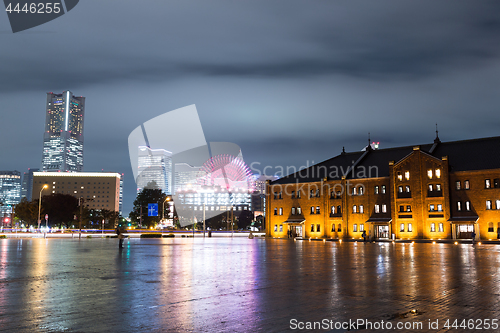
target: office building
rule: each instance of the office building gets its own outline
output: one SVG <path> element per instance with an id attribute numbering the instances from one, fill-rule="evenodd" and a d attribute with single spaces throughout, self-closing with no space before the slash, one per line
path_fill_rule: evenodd
<path id="1" fill-rule="evenodd" d="M 33 178 L 33 172 L 37 172 L 40 170 L 38 169 L 30 169 L 32 168 L 28 169 L 28 172 L 24 172 L 22 180 L 21 195 L 21 199 L 25 198 L 29 201 L 33 200 L 32 199 Z"/>
<path id="2" fill-rule="evenodd" d="M 21 196 L 21 175 L 19 171 L 0 171 L 0 214 L 2 218 L 2 226 L 10 225 L 14 205 L 20 202 Z"/>
<path id="3" fill-rule="evenodd" d="M 154 182 L 158 188 L 168 195 L 172 194 L 172 153 L 164 149 L 152 149 L 146 146 L 139 146 L 138 150 L 138 175 L 136 180 L 137 188 L 137 192 L 139 192 L 150 184 Z"/>
<path id="4" fill-rule="evenodd" d="M 85 97 L 76 97 L 69 91 L 65 91 L 61 94 L 47 93 L 46 110 L 46 118 L 43 144 L 42 165 L 42 171 L 64 171 L 79 172 L 83 171 L 83 165 L 84 123 Z"/>
<path id="5" fill-rule="evenodd" d="M 500 239 L 500 160 L 498 153 L 500 137 L 450 142 L 441 142 L 437 136 L 434 142 L 429 144 L 383 149 L 377 149 L 371 144 L 364 151 L 341 154 L 328 160 L 274 181 L 268 184 L 266 212 L 266 232 L 268 236 L 284 238 L 294 236 L 309 238 L 358 239 L 365 233 L 369 239 L 470 239 L 474 231 L 477 239 Z"/>
<path id="6" fill-rule="evenodd" d="M 175 165 L 174 190 L 174 194 L 181 190 L 188 190 L 194 186 L 198 184 L 198 180 L 202 178 L 205 174 L 204 170 L 200 170 L 202 166 L 193 166 L 187 163 L 176 163 Z"/>
<path id="7" fill-rule="evenodd" d="M 33 199 L 38 199 L 41 191 L 42 197 L 54 193 L 68 194 L 78 198 L 83 198 L 85 201 L 85 205 L 92 209 L 104 209 L 121 212 L 121 195 L 122 191 L 121 184 L 121 176 L 119 173 L 93 172 L 69 172 L 65 173 L 61 172 L 33 172 L 33 188 L 32 192 Z M 49 185 L 47 189 L 41 189 L 45 184 Z"/>

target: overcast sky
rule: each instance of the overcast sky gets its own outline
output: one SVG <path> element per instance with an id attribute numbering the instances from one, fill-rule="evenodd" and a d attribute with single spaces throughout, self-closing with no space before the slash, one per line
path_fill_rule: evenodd
<path id="1" fill-rule="evenodd" d="M 373 141 L 380 141 L 380 148 L 428 143 L 434 139 L 436 122 L 442 142 L 500 135 L 500 1 L 306 1 L 280 0 L 222 1 L 84 0 L 62 17 L 33 29 L 12 34 L 5 11 L 0 14 L 0 140 L 0 170 L 24 170 L 40 167 L 43 141 L 46 93 L 67 90 L 86 97 L 84 171 L 113 171 L 125 174 L 124 212 L 127 216 L 136 195 L 128 154 L 127 139 L 130 132 L 142 123 L 165 112 L 196 103 L 207 141 L 229 141 L 240 145 L 247 165 L 258 161 L 263 166 L 299 166 L 333 157 L 345 147 L 347 151 L 361 150 L 366 144 L 369 131 Z"/>

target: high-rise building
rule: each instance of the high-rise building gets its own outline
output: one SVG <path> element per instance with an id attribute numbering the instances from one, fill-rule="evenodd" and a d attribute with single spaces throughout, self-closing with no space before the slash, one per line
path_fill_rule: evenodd
<path id="1" fill-rule="evenodd" d="M 204 176 L 205 172 L 201 170 L 201 166 L 192 166 L 187 163 L 176 163 L 175 168 L 174 175 L 175 173 L 174 194 L 181 190 L 187 190 L 198 184 L 198 180 Z"/>
<path id="2" fill-rule="evenodd" d="M 150 186 L 152 182 L 156 183 L 156 186 L 168 195 L 172 194 L 172 153 L 164 149 L 152 149 L 146 146 L 139 146 L 138 157 L 138 175 L 136 180 L 137 188 L 137 192 L 141 191 L 144 187 Z"/>
<path id="3" fill-rule="evenodd" d="M 38 169 L 30 169 L 32 168 L 28 169 L 28 172 L 24 172 L 23 178 L 22 180 L 21 195 L 21 199 L 25 198 L 29 201 L 31 201 L 32 197 L 33 179 L 33 172 L 37 172 L 40 170 Z"/>
<path id="4" fill-rule="evenodd" d="M 21 194 L 21 173 L 18 171 L 0 171 L 0 201 L 2 205 L 0 205 L 0 213 L 2 217 L 2 225 L 6 225 L 10 224 L 10 220 L 12 213 L 12 209 L 14 205 L 20 202 Z"/>
<path id="5" fill-rule="evenodd" d="M 46 116 L 42 162 L 42 171 L 68 171 L 79 172 L 83 171 L 83 130 L 85 103 L 85 97 L 76 97 L 69 91 L 65 91 L 61 94 L 47 93 L 46 112 Z"/>

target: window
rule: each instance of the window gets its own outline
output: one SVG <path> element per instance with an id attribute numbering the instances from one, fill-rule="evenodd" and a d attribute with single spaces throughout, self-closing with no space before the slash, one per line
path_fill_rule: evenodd
<path id="1" fill-rule="evenodd" d="M 428 185 L 428 190 L 432 192 L 433 190 L 433 185 L 431 184 Z"/>
<path id="2" fill-rule="evenodd" d="M 335 224 L 332 224 L 331 232 L 335 232 L 336 231 Z"/>
<path id="3" fill-rule="evenodd" d="M 444 227 L 443 223 L 439 223 L 438 226 L 438 230 L 439 232 L 443 232 L 444 231 Z"/>
<path id="4" fill-rule="evenodd" d="M 436 184 L 436 191 L 441 191 L 441 184 Z"/>
<path id="5" fill-rule="evenodd" d="M 276 208 L 274 208 L 274 215 L 278 215 L 278 209 Z"/>
<path id="6" fill-rule="evenodd" d="M 434 210 L 435 212 L 435 205 L 434 204 L 430 204 L 429 209 L 429 211 L 433 212 Z"/>
<path id="7" fill-rule="evenodd" d="M 279 227 L 280 230 L 278 231 L 283 232 L 283 225 L 280 225 L 280 229 Z"/>
<path id="8" fill-rule="evenodd" d="M 357 188 L 355 187 L 353 187 L 352 192 L 353 197 L 355 195 L 357 195 Z"/>
<path id="9" fill-rule="evenodd" d="M 431 179 L 432 179 L 433 174 L 432 169 L 429 169 L 427 172 L 428 178 Z"/>
<path id="10" fill-rule="evenodd" d="M 495 188 L 499 188 L 500 186 L 500 181 L 497 177 L 497 179 L 494 179 L 493 183 L 493 187 Z"/>
<path id="11" fill-rule="evenodd" d="M 297 191 L 296 196 L 297 194 L 297 198 L 301 198 L 301 192 L 299 191 Z"/>
<path id="12" fill-rule="evenodd" d="M 407 171 L 405 173 L 405 179 L 408 180 L 410 179 L 410 173 L 411 172 Z"/>
<path id="13" fill-rule="evenodd" d="M 485 188 L 487 189 L 491 188 L 491 180 L 489 179 L 485 179 Z"/>
<path id="14" fill-rule="evenodd" d="M 409 193 L 410 193 L 410 186 L 406 185 L 408 186 L 405 186 L 406 192 Z"/>
<path id="15" fill-rule="evenodd" d="M 440 212 L 442 212 L 442 204 L 438 204 L 437 206 L 437 210 Z"/>
<path id="16" fill-rule="evenodd" d="M 363 232 L 364 230 L 364 224 L 360 224 L 359 229 L 360 232 Z"/>
<path id="17" fill-rule="evenodd" d="M 365 206 L 361 205 L 359 207 L 359 213 L 362 213 L 360 214 L 364 213 L 364 207 Z"/>
<path id="18" fill-rule="evenodd" d="M 292 191 L 291 194 L 291 198 L 294 199 L 295 197 L 295 191 Z"/>
<path id="19" fill-rule="evenodd" d="M 487 200 L 486 203 L 486 209 L 490 210 L 491 208 L 492 210 L 492 202 L 491 200 Z"/>
<path id="20" fill-rule="evenodd" d="M 353 213 L 357 213 L 357 207 L 355 204 L 353 207 Z"/>
<path id="21" fill-rule="evenodd" d="M 342 228 L 340 223 L 339 222 L 337 231 L 340 232 L 342 231 Z"/>
<path id="22" fill-rule="evenodd" d="M 320 197 L 320 191 L 318 188 L 316 191 L 316 197 Z"/>
<path id="23" fill-rule="evenodd" d="M 310 214 L 314 214 L 315 210 L 314 206 L 311 206 Z"/>
<path id="24" fill-rule="evenodd" d="M 353 224 L 353 232 L 357 232 L 357 224 Z"/>
<path id="25" fill-rule="evenodd" d="M 336 195 L 334 191 L 331 191 L 330 196 L 331 199 L 335 199 L 336 197 Z"/>
<path id="26" fill-rule="evenodd" d="M 382 185 L 381 189 L 381 193 L 384 194 L 386 193 L 386 186 L 384 185 Z"/>
<path id="27" fill-rule="evenodd" d="M 375 186 L 374 188 L 374 192 L 375 194 L 379 194 L 379 186 Z"/>
<path id="28" fill-rule="evenodd" d="M 364 187 L 362 186 L 360 186 L 359 189 L 358 193 L 359 191 L 359 195 L 363 195 L 364 191 Z"/>
<path id="29" fill-rule="evenodd" d="M 384 204 L 382 206 L 382 213 L 386 213 L 387 211 L 387 206 L 388 205 Z"/>
<path id="30" fill-rule="evenodd" d="M 314 232 L 314 224 L 311 224 L 311 232 Z"/>
<path id="31" fill-rule="evenodd" d="M 456 181 L 455 185 L 456 183 L 456 190 L 460 190 L 461 188 L 461 182 L 460 181 Z"/>
<path id="32" fill-rule="evenodd" d="M 283 215 L 283 208 L 281 208 L 283 207 L 279 208 L 279 215 Z"/>
<path id="33" fill-rule="evenodd" d="M 337 207 L 337 214 L 341 214 L 341 207 L 339 204 Z"/>
<path id="34" fill-rule="evenodd" d="M 297 214 L 300 215 L 302 214 L 301 209 L 301 207 L 297 207 Z"/>
<path id="35" fill-rule="evenodd" d="M 411 206 L 409 205 L 406 206 L 406 211 L 409 212 L 411 212 Z"/>
<path id="36" fill-rule="evenodd" d="M 380 213 L 380 205 L 376 204 L 375 207 L 374 212 L 376 213 Z"/>
<path id="37" fill-rule="evenodd" d="M 435 232 L 435 223 L 431 223 L 430 227 L 430 231 L 433 232 Z"/>
<path id="38" fill-rule="evenodd" d="M 398 186 L 398 191 L 399 193 L 403 193 L 403 187 L 402 186 Z"/>
<path id="39" fill-rule="evenodd" d="M 468 190 L 469 188 L 470 190 L 470 185 L 469 180 L 465 180 L 464 183 L 464 189 Z"/>
<path id="40" fill-rule="evenodd" d="M 457 203 L 457 211 L 461 211 L 462 210 L 461 203 L 459 200 Z"/>
<path id="41" fill-rule="evenodd" d="M 400 232 L 404 232 L 405 230 L 405 225 L 406 224 L 402 223 L 400 225 Z"/>
<path id="42" fill-rule="evenodd" d="M 435 172 L 436 178 L 440 178 L 441 174 L 441 170 L 439 169 L 435 169 Z"/>
<path id="43" fill-rule="evenodd" d="M 274 194 L 274 199 L 277 199 L 278 197 L 278 193 L 276 192 L 272 193 Z"/>
<path id="44" fill-rule="evenodd" d="M 488 232 L 494 232 L 494 229 L 493 224 L 494 223 L 490 222 L 488 224 Z"/>
<path id="45" fill-rule="evenodd" d="M 471 209 L 470 201 L 466 201 L 465 204 L 466 211 L 470 211 Z"/>
<path id="46" fill-rule="evenodd" d="M 317 224 L 316 227 L 316 232 L 320 232 L 321 228 L 320 229 L 320 224 Z"/>
<path id="47" fill-rule="evenodd" d="M 400 212 L 404 212 L 405 210 L 405 208 L 402 204 L 400 207 L 399 205 L 399 210 Z"/>
<path id="48" fill-rule="evenodd" d="M 316 209 L 316 214 L 320 214 L 320 206 L 317 206 Z"/>
<path id="49" fill-rule="evenodd" d="M 500 200 L 497 199 L 496 202 L 496 209 L 499 210 L 500 208 Z"/>
<path id="50" fill-rule="evenodd" d="M 412 232 L 412 223 L 409 223 L 408 226 L 408 232 Z"/>
<path id="51" fill-rule="evenodd" d="M 296 210 L 295 207 L 292 207 L 291 210 L 291 214 L 294 215 L 296 214 Z"/>
<path id="52" fill-rule="evenodd" d="M 277 230 L 277 226 L 275 223 L 274 228 L 274 232 L 277 232 L 278 228 Z"/>
<path id="53" fill-rule="evenodd" d="M 332 215 L 335 214 L 335 206 L 331 206 L 331 213 Z"/>
<path id="54" fill-rule="evenodd" d="M 314 195 L 315 191 L 314 190 L 310 190 L 310 197 L 311 199 Z"/>
<path id="55" fill-rule="evenodd" d="M 398 172 L 397 175 L 398 180 L 401 181 L 402 181 L 402 176 L 401 172 Z"/>

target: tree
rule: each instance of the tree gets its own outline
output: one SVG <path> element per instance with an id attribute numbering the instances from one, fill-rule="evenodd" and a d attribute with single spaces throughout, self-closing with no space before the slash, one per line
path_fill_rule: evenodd
<path id="1" fill-rule="evenodd" d="M 14 211 L 17 218 L 22 221 L 28 224 L 33 225 L 37 225 L 38 213 L 38 200 L 29 201 L 24 197 L 19 204 L 14 205 Z"/>
<path id="2" fill-rule="evenodd" d="M 53 193 L 42 198 L 42 211 L 44 215 L 47 214 L 50 216 L 48 221 L 50 226 L 56 225 L 70 227 L 73 223 L 75 215 L 79 212 L 78 207 L 78 199 L 70 195 L 66 194 L 57 193 Z"/>
<path id="3" fill-rule="evenodd" d="M 159 210 L 159 216 L 148 216 L 148 204 L 157 203 L 160 211 L 162 206 L 162 205 L 166 198 L 166 195 L 159 189 L 144 188 L 143 190 L 139 192 L 134 202 L 134 207 L 129 216 L 133 222 L 139 223 L 141 218 L 141 206 L 142 208 L 142 225 L 147 227 L 151 227 L 160 222 L 162 214 Z"/>

